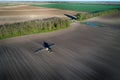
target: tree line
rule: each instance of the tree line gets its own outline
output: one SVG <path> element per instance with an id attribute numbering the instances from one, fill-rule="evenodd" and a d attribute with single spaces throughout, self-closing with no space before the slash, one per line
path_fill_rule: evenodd
<path id="1" fill-rule="evenodd" d="M 28 21 L 22 22 L 17 23 L 9 24 L 0 25 L 0 39 L 2 39 L 12 37 L 25 35 L 39 33 L 52 31 L 65 28 L 69 26 L 70 23 L 69 20 L 68 20 L 64 18 L 53 17 L 53 18 L 44 19 L 40 20 L 40 19 Z"/>
<path id="2" fill-rule="evenodd" d="M 78 13 L 75 15 L 77 20 L 79 20 L 79 21 L 91 18 L 99 16 L 105 16 L 105 15 L 119 13 L 120 12 L 120 8 L 111 10 L 96 12 L 90 13 Z"/>

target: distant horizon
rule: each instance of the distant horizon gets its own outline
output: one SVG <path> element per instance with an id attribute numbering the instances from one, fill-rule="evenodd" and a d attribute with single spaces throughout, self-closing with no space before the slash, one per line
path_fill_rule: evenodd
<path id="1" fill-rule="evenodd" d="M 25 0 L 27 1 L 0 1 L 1 2 L 120 2 L 120 1 L 29 1 Z"/>
<path id="2" fill-rule="evenodd" d="M 56 1 L 60 2 L 64 2 L 62 1 L 69 2 L 73 2 L 71 1 L 76 2 L 120 2 L 120 0 L 96 0 L 98 1 L 94 0 L 4 0 L 5 1 L 1 0 L 0 1 L 2 2 L 6 2 L 13 1 L 17 2 L 18 1 L 18 2 L 22 1 L 20 2 L 24 1 L 22 2 L 27 1 L 38 2 L 36 1 L 41 2 L 48 2 L 46 1 L 51 2 L 58 2 Z"/>

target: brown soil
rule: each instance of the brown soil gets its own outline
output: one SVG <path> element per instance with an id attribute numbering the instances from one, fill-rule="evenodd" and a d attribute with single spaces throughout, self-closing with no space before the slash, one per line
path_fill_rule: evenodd
<path id="1" fill-rule="evenodd" d="M 9 23 L 17 22 L 22 21 L 36 19 L 40 19 L 52 17 L 66 17 L 64 14 L 74 15 L 78 12 L 73 11 L 63 10 L 56 9 L 48 8 L 35 7 L 26 5 L 23 5 L 21 6 L 8 8 L 4 7 L 6 8 L 2 7 L 0 9 L 0 24 Z"/>
<path id="2" fill-rule="evenodd" d="M 105 18 L 104 22 L 100 22 L 102 25 L 102 23 L 107 25 L 101 27 L 101 26 L 94 27 L 86 25 L 82 25 L 78 23 L 74 23 L 70 25 L 72 26 L 68 28 L 63 30 L 47 33 L 23 36 L 19 37 L 6 39 L 4 40 L 0 40 L 0 80 L 120 80 L 120 50 L 120 28 L 114 28 L 114 26 L 118 26 L 120 27 L 118 23 L 117 24 L 113 22 L 113 24 L 109 24 L 111 23 L 110 18 Z M 50 47 L 53 49 L 53 53 L 51 54 L 44 50 L 42 51 L 38 51 L 36 54 L 34 51 L 41 48 L 42 47 L 41 42 L 46 41 L 49 43 L 53 43 L 56 44 Z M 97 21 L 98 22 L 104 19 L 104 17 L 100 17 L 93 20 L 88 20 L 93 22 Z M 108 24 L 111 27 L 107 27 Z M 115 20 L 117 19 L 113 19 L 113 21 Z"/>

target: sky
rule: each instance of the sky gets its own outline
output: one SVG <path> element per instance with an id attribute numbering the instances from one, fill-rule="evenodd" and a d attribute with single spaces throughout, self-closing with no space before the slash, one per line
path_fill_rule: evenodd
<path id="1" fill-rule="evenodd" d="M 1 1 L 120 1 L 120 0 L 0 0 Z"/>

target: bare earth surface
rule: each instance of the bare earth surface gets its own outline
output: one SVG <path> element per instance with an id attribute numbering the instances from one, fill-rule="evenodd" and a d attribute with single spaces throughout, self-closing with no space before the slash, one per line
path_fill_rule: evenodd
<path id="1" fill-rule="evenodd" d="M 118 23 L 114 22 L 114 21 L 118 21 L 118 19 L 119 15 L 116 19 L 114 17 L 112 25 L 110 20 L 112 16 L 107 16 L 109 17 L 94 18 L 96 19 L 89 20 L 87 21 L 95 22 L 95 21 L 105 25 L 104 26 L 98 26 L 94 27 L 86 25 L 82 25 L 78 23 L 74 23 L 70 25 L 72 26 L 68 28 L 67 29 L 48 33 L 33 35 L 19 37 L 2 40 L 0 40 L 0 80 L 120 80 L 120 32 L 120 28 L 114 28 L 114 26 L 118 26 L 120 27 Z M 36 54 L 33 52 L 37 49 L 39 49 L 42 47 L 41 44 L 42 41 L 45 41 L 56 44 L 52 46 L 53 52 L 52 54 L 48 54 L 47 51 L 41 51 Z M 105 26 L 106 25 L 109 25 L 111 27 Z"/>
<path id="2" fill-rule="evenodd" d="M 18 6 L 4 7 L 0 7 L 0 24 L 10 23 L 19 22 L 30 20 L 36 19 L 40 19 L 54 17 L 66 17 L 64 14 L 74 15 L 78 12 L 66 10 L 62 10 L 50 8 L 46 8 L 36 7 L 25 5 L 20 5 Z"/>

